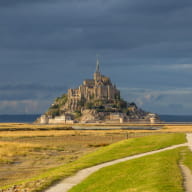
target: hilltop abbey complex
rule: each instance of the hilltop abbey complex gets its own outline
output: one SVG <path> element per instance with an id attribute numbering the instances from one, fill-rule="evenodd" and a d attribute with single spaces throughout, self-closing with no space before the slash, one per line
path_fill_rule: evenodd
<path id="1" fill-rule="evenodd" d="M 88 79 L 84 80 L 82 84 L 78 88 L 74 89 L 68 89 L 67 93 L 62 95 L 61 97 L 56 98 L 54 102 L 45 114 L 44 114 L 36 121 L 42 124 L 71 123 L 99 123 L 103 122 L 108 123 L 117 122 L 121 123 L 133 121 L 148 121 L 155 122 L 158 118 L 156 114 L 148 113 L 137 107 L 135 103 L 129 103 L 123 100 L 120 95 L 120 91 L 116 87 L 111 81 L 109 77 L 102 75 L 100 71 L 99 61 L 97 58 L 96 66 L 96 70 L 93 75 L 93 79 Z"/>
<path id="2" fill-rule="evenodd" d="M 78 109 L 78 103 L 83 99 L 84 99 L 88 101 L 95 100 L 113 100 L 119 98 L 120 98 L 120 91 L 116 89 L 116 86 L 112 84 L 110 78 L 102 75 L 99 68 L 99 62 L 97 59 L 96 69 L 95 73 L 93 75 L 93 79 L 90 79 L 84 80 L 82 85 L 81 85 L 76 89 L 69 89 L 68 92 L 67 97 L 68 95 L 68 101 L 66 107 L 72 111 L 74 111 Z"/>

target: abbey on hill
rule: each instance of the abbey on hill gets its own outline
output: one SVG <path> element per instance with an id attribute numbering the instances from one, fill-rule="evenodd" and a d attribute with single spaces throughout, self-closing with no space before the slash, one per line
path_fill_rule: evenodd
<path id="1" fill-rule="evenodd" d="M 102 75 L 100 72 L 99 66 L 99 62 L 97 59 L 97 63 L 96 70 L 93 76 L 93 79 L 90 79 L 84 80 L 82 85 L 81 85 L 76 89 L 69 89 L 67 94 L 68 100 L 65 107 L 66 108 L 72 111 L 79 110 L 80 110 L 79 102 L 83 101 L 81 100 L 86 100 L 86 102 L 88 102 L 92 100 L 106 100 L 110 101 L 121 98 L 120 97 L 120 93 L 119 90 L 117 90 L 115 85 L 112 84 L 110 78 L 107 77 Z"/>
<path id="2" fill-rule="evenodd" d="M 96 67 L 96 71 L 93 75 L 93 79 L 84 80 L 82 85 L 75 89 L 69 89 L 67 93 L 68 94 L 64 94 L 60 97 L 56 98 L 54 102 L 45 114 L 42 115 L 36 122 L 44 124 L 67 123 L 96 123 L 100 122 L 111 123 L 120 123 L 134 121 L 141 121 L 145 122 L 149 121 L 153 122 L 158 120 L 158 116 L 155 114 L 148 113 L 138 108 L 135 103 L 129 103 L 123 100 L 120 96 L 120 91 L 116 87 L 111 81 L 110 78 L 105 76 L 101 74 L 99 66 L 99 60 L 97 59 Z"/>

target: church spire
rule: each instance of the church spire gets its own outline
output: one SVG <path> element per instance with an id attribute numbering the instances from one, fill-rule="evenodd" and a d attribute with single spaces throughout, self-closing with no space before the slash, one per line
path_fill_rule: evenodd
<path id="1" fill-rule="evenodd" d="M 99 63 L 100 65 L 98 56 L 97 54 L 96 66 L 96 70 L 94 74 L 94 80 L 98 81 L 101 80 L 102 74 L 101 76 L 100 69 Z"/>
<path id="2" fill-rule="evenodd" d="M 96 73 L 100 73 L 100 68 L 99 66 L 100 62 L 99 64 L 99 59 L 97 55 L 96 66 Z"/>

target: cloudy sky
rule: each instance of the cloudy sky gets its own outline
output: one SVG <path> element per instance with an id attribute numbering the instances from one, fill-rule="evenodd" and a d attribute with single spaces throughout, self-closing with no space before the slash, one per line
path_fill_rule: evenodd
<path id="1" fill-rule="evenodd" d="M 41 113 L 45 111 L 52 102 L 54 98 L 65 92 L 70 87 L 75 88 L 86 78 L 91 78 L 95 68 L 96 58 L 96 54 L 100 54 L 101 70 L 104 75 L 110 76 L 112 80 L 121 91 L 123 98 L 130 102 L 134 101 L 139 106 L 146 110 L 162 114 L 192 114 L 192 9 L 192 0 L 99 0 L 95 1 L 89 0 L 0 0 L 0 114 L 19 114 L 24 113 L 28 114 Z"/>

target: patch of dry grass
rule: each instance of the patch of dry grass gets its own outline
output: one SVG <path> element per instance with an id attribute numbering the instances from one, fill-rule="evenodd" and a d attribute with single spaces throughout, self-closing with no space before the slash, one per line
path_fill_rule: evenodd
<path id="1" fill-rule="evenodd" d="M 146 135 L 153 134 L 161 132 L 166 132 L 166 130 L 159 131 L 153 130 L 126 130 L 118 129 L 120 130 L 115 129 L 113 130 L 46 130 L 26 131 L 28 130 L 24 131 L 19 130 L 15 131 L 0 131 L 0 138 L 7 137 L 28 137 L 53 136 L 65 136 L 65 135 L 82 136 L 95 135 L 100 136 L 119 135 L 124 136 L 125 140 L 128 137 L 142 136 Z"/>
<path id="2" fill-rule="evenodd" d="M 48 169 L 56 167 L 60 165 L 64 165 L 74 161 L 83 155 L 95 150 L 104 144 L 107 145 L 122 140 L 126 138 L 125 134 L 114 134 L 107 132 L 105 135 L 105 132 L 83 131 L 72 131 L 74 130 L 62 131 L 51 130 L 49 131 L 0 131 L 0 162 L 0 186 L 3 186 L 15 183 L 22 180 L 26 178 L 30 178 L 40 174 L 44 172 Z"/>
<path id="3" fill-rule="evenodd" d="M 21 130 L 43 130 L 60 129 L 66 129 L 71 128 L 71 125 L 64 124 L 52 125 L 35 124 L 21 123 L 0 123 L 0 131 L 3 130 L 7 131 L 12 130 L 12 131 Z"/>
<path id="4" fill-rule="evenodd" d="M 0 163 L 9 163 L 13 162 L 15 157 L 18 156 L 23 156 L 28 154 L 28 153 L 36 148 L 39 148 L 40 146 L 36 144 L 27 143 L 11 142 L 0 141 Z"/>
<path id="5" fill-rule="evenodd" d="M 79 134 L 75 132 L 76 131 L 70 130 L 59 130 L 61 131 L 56 130 L 52 130 L 46 131 L 48 130 L 42 131 L 38 131 L 40 130 L 34 131 L 21 131 L 17 130 L 19 131 L 0 131 L 0 137 L 38 137 L 43 136 L 41 137 L 46 136 L 46 137 L 49 136 L 54 136 L 71 135 L 75 135 Z"/>
<path id="6" fill-rule="evenodd" d="M 174 125 L 170 124 L 165 124 L 163 128 L 164 129 L 158 130 L 161 132 L 192 132 L 192 125 L 190 124 L 178 124 L 176 125 L 172 124 Z"/>

